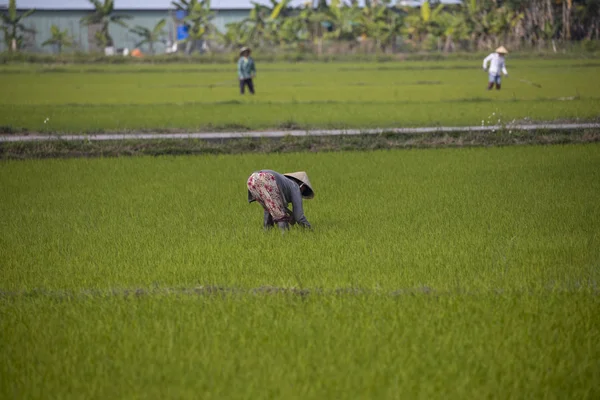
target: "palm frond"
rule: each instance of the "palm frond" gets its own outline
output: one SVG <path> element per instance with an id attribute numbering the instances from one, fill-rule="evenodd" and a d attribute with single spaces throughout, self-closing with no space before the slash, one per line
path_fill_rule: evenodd
<path id="1" fill-rule="evenodd" d="M 158 34 L 162 32 L 162 30 L 165 26 L 167 22 L 166 19 L 163 18 L 157 23 L 153 30 L 153 31 L 154 34 Z"/>
<path id="2" fill-rule="evenodd" d="M 148 37 L 151 35 L 151 31 L 147 28 L 140 26 L 136 26 L 136 27 L 129 29 L 129 31 L 140 36 L 144 37 Z"/>
<path id="3" fill-rule="evenodd" d="M 131 19 L 131 17 L 127 16 L 111 16 L 110 19 L 110 21 L 121 26 L 125 28 L 128 28 L 128 25 L 122 20 L 125 19 Z"/>
<path id="4" fill-rule="evenodd" d="M 107 15 L 113 12 L 114 10 L 114 0 L 105 0 L 103 7 L 103 13 Z"/>
<path id="5" fill-rule="evenodd" d="M 14 20 L 17 18 L 17 11 L 16 4 L 16 0 L 12 0 L 14 1 L 10 1 L 9 6 L 8 14 L 11 19 Z"/>
<path id="6" fill-rule="evenodd" d="M 80 24 L 85 25 L 91 25 L 99 23 L 102 21 L 102 17 L 95 13 L 94 14 L 88 15 L 80 18 Z"/>
<path id="7" fill-rule="evenodd" d="M 96 0 L 89 0 L 89 1 L 94 7 L 97 10 L 103 9 L 104 6 L 100 1 Z"/>
<path id="8" fill-rule="evenodd" d="M 36 12 L 36 9 L 31 9 L 27 11 L 20 16 L 20 20 L 21 19 L 25 18 L 31 15 Z"/>

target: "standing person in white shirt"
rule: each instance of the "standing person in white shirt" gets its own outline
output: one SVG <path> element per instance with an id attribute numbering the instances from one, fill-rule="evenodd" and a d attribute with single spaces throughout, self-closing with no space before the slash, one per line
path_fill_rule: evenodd
<path id="1" fill-rule="evenodd" d="M 505 56 L 508 52 L 505 47 L 501 46 L 493 53 L 489 55 L 484 59 L 483 64 L 483 69 L 488 72 L 489 76 L 488 85 L 488 90 L 491 90 L 496 84 L 496 89 L 499 90 L 501 89 L 501 77 L 500 72 L 502 72 L 505 76 L 509 76 L 505 64 Z M 488 62 L 490 65 L 489 70 L 487 67 Z"/>

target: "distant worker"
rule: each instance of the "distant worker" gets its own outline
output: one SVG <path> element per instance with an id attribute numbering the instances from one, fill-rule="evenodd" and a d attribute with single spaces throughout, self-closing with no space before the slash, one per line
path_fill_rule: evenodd
<path id="1" fill-rule="evenodd" d="M 238 61 L 238 74 L 240 86 L 240 93 L 243 95 L 245 91 L 245 86 L 247 86 L 251 94 L 255 94 L 253 82 L 253 78 L 256 76 L 256 70 L 254 60 L 250 57 L 251 51 L 248 47 L 243 47 L 240 51 L 240 57 Z"/>
<path id="2" fill-rule="evenodd" d="M 493 89 L 495 83 L 497 91 L 501 89 L 501 77 L 500 72 L 502 72 L 505 76 L 509 76 L 505 64 L 505 56 L 508 52 L 505 47 L 501 46 L 493 53 L 489 55 L 484 59 L 483 64 L 483 69 L 488 72 L 489 76 L 488 85 L 488 90 Z M 491 63 L 488 71 L 487 64 Z"/>
<path id="3" fill-rule="evenodd" d="M 260 170 L 252 174 L 247 181 L 248 195 L 248 203 L 256 201 L 264 208 L 264 228 L 272 228 L 276 223 L 283 232 L 291 225 L 298 223 L 301 227 L 312 228 L 304 215 L 302 199 L 312 199 L 315 195 L 307 175 L 305 172 L 299 172 L 283 174 L 270 170 Z M 292 205 L 292 212 L 287 207 L 290 202 Z"/>

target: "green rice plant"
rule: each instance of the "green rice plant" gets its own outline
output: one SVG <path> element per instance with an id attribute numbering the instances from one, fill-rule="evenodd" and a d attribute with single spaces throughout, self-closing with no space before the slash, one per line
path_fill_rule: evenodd
<path id="1" fill-rule="evenodd" d="M 190 131 L 227 130 L 237 126 L 246 129 L 264 129 L 291 126 L 298 128 L 351 128 L 447 125 L 452 126 L 479 125 L 494 115 L 502 115 L 501 124 L 520 121 L 597 120 L 599 105 L 597 74 L 600 67 L 597 62 L 576 60 L 549 61 L 509 60 L 510 78 L 504 80 L 502 91 L 485 91 L 487 77 L 477 62 L 409 62 L 389 64 L 261 64 L 256 82 L 257 96 L 240 97 L 234 64 L 229 71 L 225 66 L 158 65 L 154 66 L 121 65 L 26 67 L 5 66 L 1 69 L 0 118 L 3 124 L 30 131 L 56 133 L 152 130 L 177 130 Z"/>
<path id="2" fill-rule="evenodd" d="M 2 162 L 0 170 L 0 235 L 2 246 L 0 281 L 5 291 L 31 290 L 40 287 L 51 290 L 100 289 L 163 286 L 213 285 L 248 288 L 264 285 L 332 288 L 350 287 L 394 289 L 427 286 L 440 290 L 453 290 L 466 286 L 473 290 L 537 290 L 553 284 L 558 288 L 571 288 L 573 275 L 582 281 L 588 277 L 597 278 L 599 206 L 598 145 L 581 146 L 480 149 L 263 155 L 59 160 Z M 247 205 L 245 182 L 252 171 L 269 167 L 279 171 L 307 170 L 318 192 L 315 200 L 305 202 L 307 218 L 315 227 L 314 232 L 293 231 L 283 237 L 277 232 L 262 232 L 262 214 L 257 204 Z M 292 256 L 299 247 L 303 258 Z"/>
<path id="3" fill-rule="evenodd" d="M 600 146 L 590 144 L 564 146 L 215 156 L 29 160 L 0 162 L 0 363 L 0 398 L 130 398 L 374 398 L 598 398 L 600 321 L 597 317 L 600 270 Z M 261 206 L 247 203 L 245 181 L 252 171 L 263 167 L 283 171 L 306 170 L 315 188 L 316 198 L 305 202 L 305 213 L 314 230 L 263 231 Z"/>
<path id="4" fill-rule="evenodd" d="M 405 398 L 507 398 L 524 399 L 549 397 L 594 399 L 598 394 L 599 325 L 597 296 L 554 293 L 539 295 L 408 293 L 394 296 L 350 295 L 305 296 L 253 294 L 223 297 L 219 295 L 50 298 L 43 296 L 0 300 L 2 338 L 0 371 L 3 382 L 0 392 L 3 398 L 105 398 L 260 399 L 279 398 L 302 399 L 344 398 L 388 399 Z"/>

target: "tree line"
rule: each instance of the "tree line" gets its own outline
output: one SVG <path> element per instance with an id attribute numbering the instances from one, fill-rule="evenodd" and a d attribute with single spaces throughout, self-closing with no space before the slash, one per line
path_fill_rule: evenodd
<path id="1" fill-rule="evenodd" d="M 290 7 L 291 0 L 270 0 L 270 6 L 253 2 L 248 17 L 238 22 L 227 24 L 224 32 L 219 31 L 213 23 L 216 13 L 211 8 L 210 0 L 180 0 L 171 2 L 174 9 L 184 11 L 186 16 L 179 22 L 187 27 L 188 36 L 184 41 L 186 52 L 192 52 L 200 41 L 207 44 L 209 48 L 231 50 L 246 46 L 262 49 L 281 49 L 322 53 L 325 45 L 343 52 L 367 45 L 375 51 L 394 52 L 400 50 L 433 50 L 446 52 L 488 50 L 502 44 L 512 49 L 555 46 L 557 42 L 591 40 L 600 40 L 600 0 L 464 0 L 459 4 L 447 5 L 435 0 L 425 1 L 417 8 L 392 4 L 391 0 L 365 0 L 363 7 L 355 0 L 315 0 L 308 0 L 302 7 Z M 126 22 L 131 16 L 115 13 L 113 0 L 88 0 L 94 7 L 94 11 L 80 20 L 83 25 L 95 25 L 99 27 L 94 38 L 100 48 L 114 45 L 109 26 L 116 24 L 129 28 Z M 34 10 L 18 14 L 15 0 L 10 0 L 8 10 L 2 14 L 2 29 L 7 48 L 15 52 L 23 46 L 23 39 L 28 30 L 23 24 L 23 19 L 32 14 Z M 153 53 L 155 43 L 165 40 L 166 19 L 162 19 L 153 29 L 137 26 L 129 29 L 140 38 L 136 46 L 146 45 Z M 43 44 L 57 46 L 59 50 L 73 45 L 74 41 L 68 32 L 53 26 L 50 39 Z"/>

